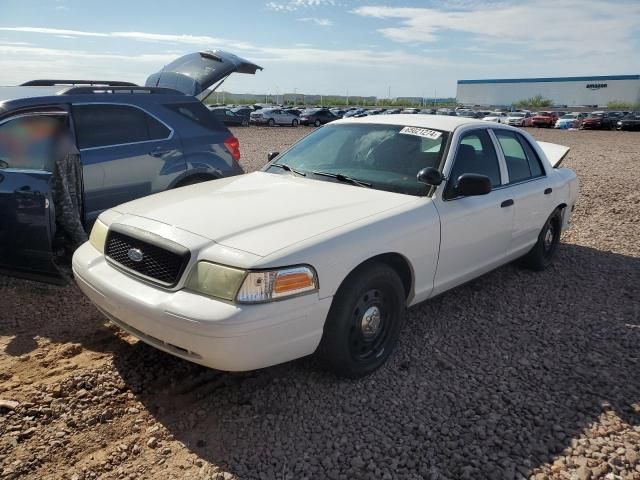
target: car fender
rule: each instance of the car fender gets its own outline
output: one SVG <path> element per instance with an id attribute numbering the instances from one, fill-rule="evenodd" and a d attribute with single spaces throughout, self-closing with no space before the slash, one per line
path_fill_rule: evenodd
<path id="1" fill-rule="evenodd" d="M 319 297 L 324 298 L 333 296 L 348 275 L 361 264 L 377 256 L 387 254 L 396 254 L 405 259 L 412 273 L 413 283 L 406 303 L 410 305 L 426 299 L 432 293 L 440 245 L 440 220 L 437 210 L 429 197 L 416 197 L 415 201 L 360 220 L 305 240 L 262 258 L 255 268 L 268 268 L 302 264 L 308 264 L 316 269 L 319 281 Z"/>
<path id="2" fill-rule="evenodd" d="M 226 152 L 220 152 L 224 155 L 229 157 L 228 160 L 213 152 L 195 152 L 185 155 L 184 159 L 186 168 L 184 172 L 174 180 L 170 188 L 178 184 L 186 178 L 195 175 L 207 175 L 218 178 L 240 174 L 244 173 L 241 167 L 238 163 L 231 159 L 230 155 Z M 214 148 L 225 148 L 215 145 Z"/>

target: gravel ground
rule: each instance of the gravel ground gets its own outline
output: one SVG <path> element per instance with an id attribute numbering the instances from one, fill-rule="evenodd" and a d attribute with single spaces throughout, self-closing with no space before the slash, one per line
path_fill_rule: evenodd
<path id="1" fill-rule="evenodd" d="M 639 179 L 640 135 L 634 132 L 532 131 L 537 138 L 573 147 L 566 164 L 578 171 L 583 187 L 571 230 L 564 237 L 555 265 L 544 273 L 534 273 L 509 265 L 411 310 L 397 350 L 383 369 L 359 381 L 339 380 L 321 371 L 312 358 L 242 375 L 212 371 L 166 355 L 112 328 L 73 285 L 63 288 L 0 277 L 0 478 L 89 479 L 107 478 L 274 479 L 640 479 L 640 184 Z M 311 128 L 237 128 L 247 171 L 261 167 L 269 150 L 283 150 Z"/>

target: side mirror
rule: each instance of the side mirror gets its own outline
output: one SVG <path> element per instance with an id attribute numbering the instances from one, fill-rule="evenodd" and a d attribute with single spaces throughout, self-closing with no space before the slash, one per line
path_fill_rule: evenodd
<path id="1" fill-rule="evenodd" d="M 421 183 L 432 186 L 438 186 L 443 182 L 444 178 L 440 171 L 435 168 L 431 167 L 427 167 L 420 170 L 417 175 L 417 180 Z"/>
<path id="2" fill-rule="evenodd" d="M 278 156 L 280 152 L 269 152 L 267 155 L 268 162 L 272 161 L 272 160 Z"/>
<path id="3" fill-rule="evenodd" d="M 488 176 L 477 174 L 467 173 L 459 176 L 455 190 L 456 194 L 462 196 L 472 196 L 485 195 L 491 192 L 492 188 L 491 182 Z"/>

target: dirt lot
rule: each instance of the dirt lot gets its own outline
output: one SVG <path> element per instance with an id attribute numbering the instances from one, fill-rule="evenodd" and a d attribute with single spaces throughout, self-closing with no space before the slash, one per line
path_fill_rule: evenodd
<path id="1" fill-rule="evenodd" d="M 411 310 L 398 349 L 385 367 L 368 378 L 357 381 L 338 380 L 320 370 L 311 358 L 247 374 L 219 373 L 173 358 L 129 337 L 110 326 L 74 286 L 60 288 L 0 277 L 0 399 L 20 402 L 0 408 L 0 479 L 29 478 L 64 479 L 130 478 L 161 479 L 486 479 L 640 479 L 640 166 L 640 134 L 620 132 L 533 131 L 537 138 L 573 147 L 566 164 L 578 172 L 583 185 L 571 232 L 565 235 L 555 265 L 541 274 L 508 266 Z M 243 164 L 249 171 L 264 165 L 266 152 L 284 148 L 311 129 L 251 128 L 234 130 L 242 144 Z"/>

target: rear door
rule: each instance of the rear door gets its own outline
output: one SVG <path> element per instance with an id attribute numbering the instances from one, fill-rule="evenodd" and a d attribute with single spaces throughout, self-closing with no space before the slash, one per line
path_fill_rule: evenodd
<path id="1" fill-rule="evenodd" d="M 90 227 L 101 212 L 122 203 L 165 190 L 183 173 L 186 168 L 180 140 L 172 128 L 144 108 L 134 105 L 114 103 L 80 103 L 72 105 L 72 110 L 77 140 L 83 166 L 85 190 L 85 223 Z"/>
<path id="2" fill-rule="evenodd" d="M 553 190 L 542 164 L 535 151 L 526 138 L 517 132 L 498 129 L 492 130 L 500 147 L 499 152 L 503 157 L 507 168 L 508 180 L 505 190 L 513 200 L 514 218 L 509 251 L 509 256 L 517 256 L 526 252 L 534 245 L 545 222 L 555 207 Z"/>
<path id="3" fill-rule="evenodd" d="M 46 111 L 29 111 L 0 119 L 0 270 L 10 273 L 37 277 L 44 276 L 48 279 L 54 279 L 60 276 L 53 262 L 52 244 L 55 231 L 55 214 L 51 197 L 51 180 L 53 163 L 47 137 L 39 137 L 37 124 L 34 126 L 34 120 L 41 117 L 45 118 L 67 116 L 64 106 Z"/>

